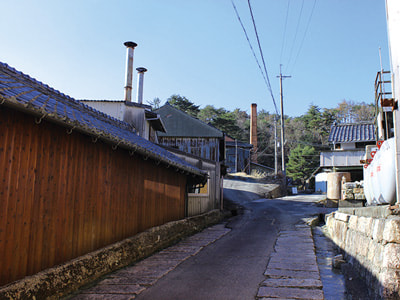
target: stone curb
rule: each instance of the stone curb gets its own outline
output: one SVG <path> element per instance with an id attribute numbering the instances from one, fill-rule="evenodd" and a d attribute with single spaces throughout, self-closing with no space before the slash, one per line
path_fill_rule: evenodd
<path id="1" fill-rule="evenodd" d="M 280 231 L 274 248 L 275 250 L 271 257 L 264 274 L 266 278 L 260 285 L 256 298 L 261 300 L 277 298 L 282 299 L 311 299 L 320 300 L 324 299 L 319 270 L 316 258 L 314 242 L 311 231 L 311 227 L 302 225 L 303 226 L 297 226 L 293 229 Z"/>
<path id="2" fill-rule="evenodd" d="M 219 210 L 213 210 L 211 212 L 201 215 L 167 223 L 163 225 L 151 228 L 132 237 L 79 257 L 63 264 L 42 271 L 34 275 L 26 277 L 22 279 L 0 288 L 0 299 L 58 299 L 97 279 L 106 274 L 129 265 L 175 243 L 184 238 L 199 232 L 205 228 L 221 221 L 223 216 Z"/>

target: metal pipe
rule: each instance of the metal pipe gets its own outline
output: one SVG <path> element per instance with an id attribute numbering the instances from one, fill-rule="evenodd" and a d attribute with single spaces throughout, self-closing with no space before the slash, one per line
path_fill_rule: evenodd
<path id="1" fill-rule="evenodd" d="M 133 65 L 134 49 L 137 45 L 136 43 L 129 41 L 124 43 L 124 44 L 127 48 L 126 63 L 126 71 L 125 92 L 125 101 L 128 102 L 132 102 L 132 89 L 133 69 Z"/>
<path id="2" fill-rule="evenodd" d="M 144 74 L 147 70 L 146 68 L 140 67 L 135 69 L 138 71 L 137 94 L 136 99 L 137 103 L 142 104 L 143 102 L 143 90 Z"/>

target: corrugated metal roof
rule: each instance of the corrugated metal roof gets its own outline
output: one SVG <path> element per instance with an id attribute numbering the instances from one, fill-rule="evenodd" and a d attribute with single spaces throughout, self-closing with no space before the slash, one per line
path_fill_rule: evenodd
<path id="1" fill-rule="evenodd" d="M 161 133 L 157 134 L 161 137 L 214 137 L 221 138 L 224 136 L 223 132 L 212 126 L 207 124 L 200 120 L 191 116 L 186 113 L 175 108 L 168 103 L 163 106 L 156 110 L 156 111 L 161 117 L 166 129 L 166 133 Z"/>
<path id="2" fill-rule="evenodd" d="M 331 130 L 328 141 L 332 143 L 349 142 L 360 142 L 375 141 L 375 129 L 373 124 L 339 124 L 337 125 L 332 125 Z"/>
<path id="3" fill-rule="evenodd" d="M 139 136 L 134 132 L 134 128 L 129 124 L 111 117 L 84 104 L 18 71 L 4 63 L 0 63 L 0 105 L 6 105 L 38 116 L 38 119 L 44 118 L 47 120 L 54 121 L 68 128 L 80 131 L 84 133 L 103 140 L 136 153 L 142 156 L 177 168 L 195 175 L 204 176 L 204 172 L 186 162 L 157 145 Z"/>

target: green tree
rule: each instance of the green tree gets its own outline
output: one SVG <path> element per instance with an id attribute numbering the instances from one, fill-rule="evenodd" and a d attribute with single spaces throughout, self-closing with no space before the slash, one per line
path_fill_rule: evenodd
<path id="1" fill-rule="evenodd" d="M 199 119 L 213 126 L 222 131 L 226 134 L 236 139 L 240 139 L 240 132 L 241 130 L 237 124 L 236 118 L 234 113 L 228 111 L 222 108 L 217 108 L 208 104 L 205 108 L 201 109 L 198 115 Z"/>
<path id="2" fill-rule="evenodd" d="M 257 134 L 258 144 L 258 163 L 268 166 L 273 168 L 275 164 L 275 159 L 274 155 L 275 149 L 275 142 L 274 138 L 275 132 L 275 127 L 274 118 L 278 116 L 276 116 L 264 110 L 258 111 L 257 122 L 257 126 L 258 130 Z"/>
<path id="3" fill-rule="evenodd" d="M 239 136 L 238 139 L 243 142 L 249 143 L 250 137 L 250 117 L 246 112 L 241 110 L 237 108 L 232 113 L 236 119 L 236 123 L 239 128 L 239 132 L 236 134 Z"/>
<path id="4" fill-rule="evenodd" d="M 222 108 L 220 108 L 218 109 L 211 105 L 208 105 L 203 108 L 202 108 L 198 114 L 198 118 L 203 121 L 207 123 L 211 123 L 217 119 L 222 114 L 226 112 L 226 110 Z"/>
<path id="5" fill-rule="evenodd" d="M 336 113 L 336 121 L 343 123 L 350 123 L 369 122 L 373 122 L 375 114 L 375 108 L 373 104 L 367 104 L 364 102 L 356 103 L 352 101 L 344 100 L 339 103 L 337 108 L 333 109 Z"/>
<path id="6" fill-rule="evenodd" d="M 298 146 L 291 151 L 289 156 L 289 160 L 287 164 L 287 175 L 295 181 L 300 181 L 303 186 L 306 180 L 319 165 L 319 154 L 314 147 L 307 145 L 303 145 L 299 144 Z"/>
<path id="7" fill-rule="evenodd" d="M 175 94 L 173 95 L 167 99 L 168 103 L 178 109 L 185 112 L 194 117 L 198 117 L 197 116 L 200 111 L 199 106 L 196 105 L 185 97 Z"/>
<path id="8" fill-rule="evenodd" d="M 321 110 L 318 106 L 311 104 L 306 114 L 301 117 L 306 131 L 302 139 L 310 143 L 325 145 L 328 143 L 328 138 L 330 131 L 331 126 L 335 120 L 335 116 L 334 112 L 325 109 L 322 113 Z"/>

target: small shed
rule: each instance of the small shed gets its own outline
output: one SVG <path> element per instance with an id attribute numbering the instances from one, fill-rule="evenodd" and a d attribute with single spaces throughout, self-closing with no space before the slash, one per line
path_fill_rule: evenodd
<path id="1" fill-rule="evenodd" d="M 225 164 L 227 167 L 227 172 L 229 173 L 244 172 L 249 174 L 250 170 L 250 157 L 253 146 L 252 144 L 242 142 L 234 139 L 228 136 L 227 135 L 225 139 L 226 143 L 226 157 Z"/>

